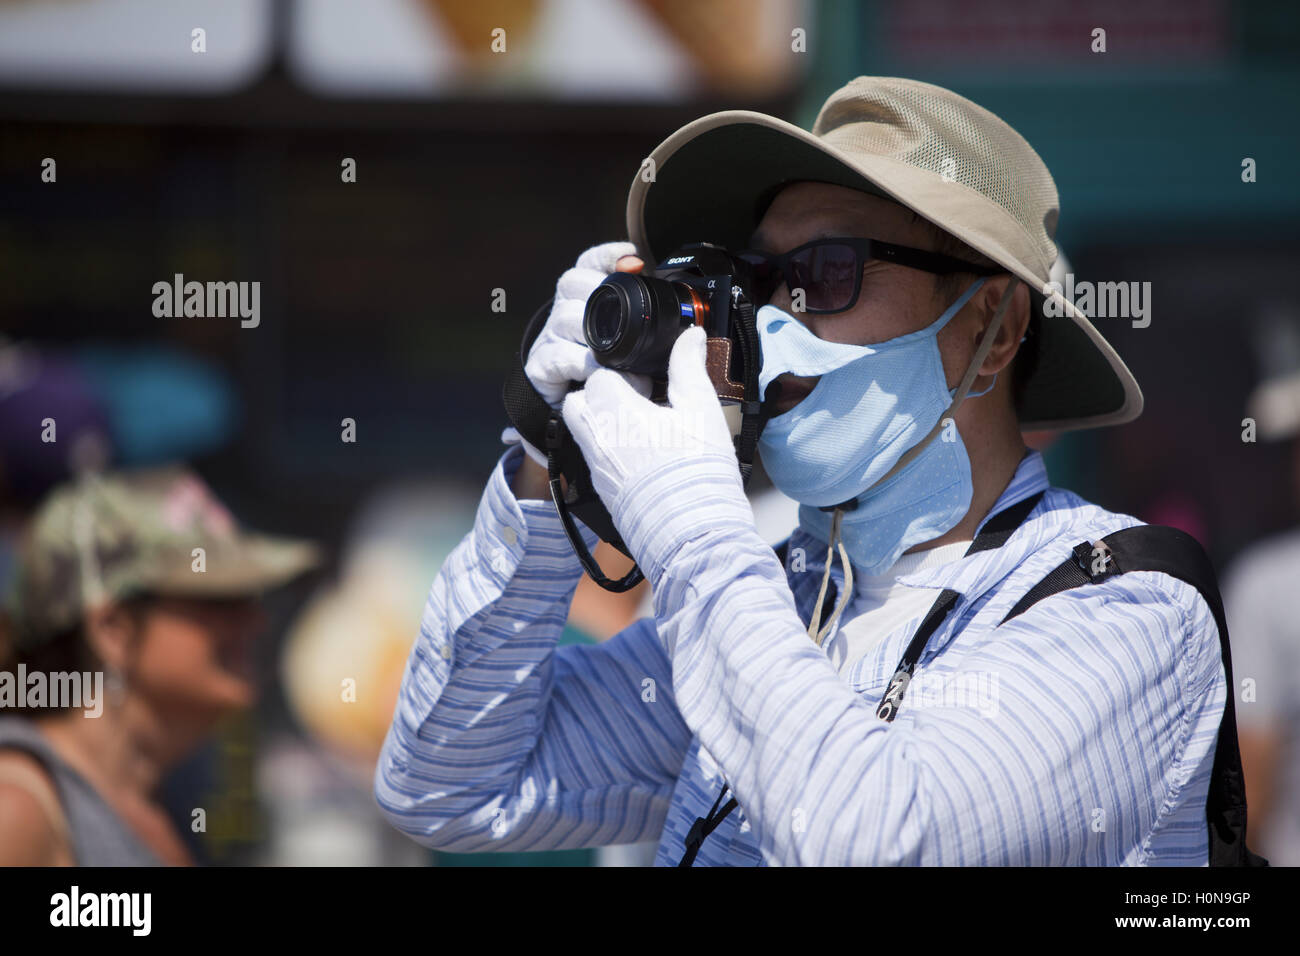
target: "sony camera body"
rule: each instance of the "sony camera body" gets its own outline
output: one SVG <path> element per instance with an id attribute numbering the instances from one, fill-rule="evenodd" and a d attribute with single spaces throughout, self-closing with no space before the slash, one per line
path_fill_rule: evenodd
<path id="1" fill-rule="evenodd" d="M 587 303 L 584 318 L 584 336 L 599 364 L 616 370 L 649 376 L 654 386 L 652 400 L 665 403 L 668 360 L 677 336 L 694 324 L 706 329 L 706 365 L 735 437 L 739 434 L 744 393 L 746 335 L 754 329 L 753 304 L 749 297 L 748 263 L 734 258 L 718 246 L 701 242 L 682 246 L 648 273 L 613 273 L 594 290 Z"/>

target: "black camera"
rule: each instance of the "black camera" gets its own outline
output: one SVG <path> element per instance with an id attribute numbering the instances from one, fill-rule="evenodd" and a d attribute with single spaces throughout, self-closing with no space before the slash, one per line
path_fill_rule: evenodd
<path id="1" fill-rule="evenodd" d="M 762 422 L 758 380 L 761 363 L 750 265 L 716 245 L 704 242 L 685 244 L 649 272 L 611 274 L 589 295 L 584 316 L 584 335 L 598 362 L 612 369 L 648 376 L 652 382 L 651 400 L 665 402 L 669 356 L 677 337 L 688 328 L 698 324 L 706 330 L 706 367 L 733 435 L 739 470 L 747 484 Z M 600 537 L 631 558 L 610 516 L 591 485 L 589 468 L 558 411 L 551 409 L 522 372 L 528 355 L 549 314 L 549 301 L 534 314 L 502 394 L 509 419 L 526 440 L 547 455 L 551 494 L 573 548 L 588 573 L 605 590 L 626 591 L 642 579 L 638 568 L 614 582 L 600 572 L 570 516 L 575 515 Z"/>
<path id="2" fill-rule="evenodd" d="M 705 326 L 707 338 L 737 341 L 741 330 L 732 328 L 733 314 L 749 303 L 750 265 L 708 242 L 687 244 L 666 258 L 650 274 L 613 273 L 596 288 L 587 301 L 583 327 L 587 343 L 601 364 L 620 371 L 639 373 L 658 380 L 666 377 L 669 354 L 678 335 L 693 324 Z M 727 369 L 740 379 L 744 370 L 736 363 Z M 732 360 L 739 362 L 741 349 L 732 348 Z"/>

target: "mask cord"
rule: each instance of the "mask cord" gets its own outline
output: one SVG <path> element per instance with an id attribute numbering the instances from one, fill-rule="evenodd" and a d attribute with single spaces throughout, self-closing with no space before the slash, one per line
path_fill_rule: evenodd
<path id="1" fill-rule="evenodd" d="M 818 597 L 811 616 L 807 635 L 820 647 L 826 637 L 834 628 L 852 596 L 853 590 L 853 570 L 844 545 L 840 537 L 840 527 L 844 509 L 836 508 L 833 515 L 825 569 Z M 817 630 L 828 586 L 835 550 L 837 546 L 845 578 L 841 596 L 833 613 L 824 628 Z"/>

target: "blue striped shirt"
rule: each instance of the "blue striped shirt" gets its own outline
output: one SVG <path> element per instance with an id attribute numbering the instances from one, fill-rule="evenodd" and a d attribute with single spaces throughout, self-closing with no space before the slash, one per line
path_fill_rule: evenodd
<path id="1" fill-rule="evenodd" d="M 1040 454 L 1028 451 L 989 516 L 1045 488 L 1043 498 L 1004 546 L 902 577 L 905 585 L 958 590 L 962 597 L 927 645 L 896 721 L 886 724 L 874 712 L 922 615 L 891 632 L 841 677 L 826 657 L 836 632 L 818 649 L 805 632 L 825 566 L 826 545 L 795 529 L 786 568 L 750 526 L 731 520 L 701 539 L 670 542 L 671 568 L 650 567 L 655 612 L 601 645 L 556 647 L 581 570 L 549 501 L 516 500 L 509 487 L 522 452 L 517 446 L 504 454 L 487 485 L 472 529 L 445 563 L 432 587 L 375 776 L 376 799 L 393 825 L 424 845 L 454 852 L 561 849 L 658 839 L 657 865 L 676 865 L 693 820 L 708 813 L 725 781 L 739 805 L 703 844 L 695 865 L 1206 865 L 1205 802 L 1226 689 L 1216 626 L 1205 600 L 1189 584 L 1157 572 L 1130 572 L 1054 595 L 999 628 L 1008 609 L 1080 543 L 1141 522 L 1050 486 Z M 667 507 L 697 509 L 696 526 L 710 527 L 717 471 L 690 477 L 679 468 L 645 483 L 627 540 L 654 540 Z"/>

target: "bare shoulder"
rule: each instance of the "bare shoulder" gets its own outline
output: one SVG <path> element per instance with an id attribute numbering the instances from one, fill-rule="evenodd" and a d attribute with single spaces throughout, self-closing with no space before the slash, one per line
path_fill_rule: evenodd
<path id="1" fill-rule="evenodd" d="M 50 808 L 60 806 L 56 786 L 40 762 L 29 754 L 13 749 L 0 749 L 0 866 L 46 866 L 61 863 L 63 842 L 50 817 Z"/>

